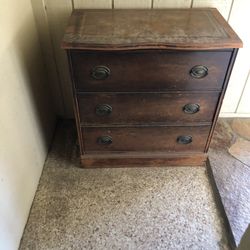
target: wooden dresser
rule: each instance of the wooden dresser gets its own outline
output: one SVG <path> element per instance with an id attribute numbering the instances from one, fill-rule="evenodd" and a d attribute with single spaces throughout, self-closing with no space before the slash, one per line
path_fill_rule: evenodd
<path id="1" fill-rule="evenodd" d="M 202 166 L 207 157 L 207 152 L 236 56 L 238 48 L 242 47 L 242 42 L 216 9 L 208 9 L 175 9 L 153 10 L 74 10 L 72 14 L 62 42 L 62 48 L 67 51 L 71 74 L 74 98 L 75 117 L 77 126 L 80 148 L 82 167 L 156 166 L 193 165 Z"/>

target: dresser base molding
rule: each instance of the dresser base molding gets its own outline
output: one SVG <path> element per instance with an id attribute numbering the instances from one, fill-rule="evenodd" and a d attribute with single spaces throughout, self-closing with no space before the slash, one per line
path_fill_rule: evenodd
<path id="1" fill-rule="evenodd" d="M 147 154 L 143 153 L 139 154 L 131 153 L 124 153 L 120 154 L 87 154 L 81 156 L 81 163 L 83 168 L 97 168 L 108 167 L 112 168 L 127 167 L 149 167 L 172 166 L 204 166 L 207 159 L 207 154 L 202 153 L 178 154 L 174 154 L 154 153 L 156 154 L 150 153 Z"/>

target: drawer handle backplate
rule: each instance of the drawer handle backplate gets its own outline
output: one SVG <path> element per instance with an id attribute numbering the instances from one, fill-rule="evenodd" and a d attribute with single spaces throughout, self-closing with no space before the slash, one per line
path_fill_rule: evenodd
<path id="1" fill-rule="evenodd" d="M 208 72 L 208 68 L 202 65 L 198 65 L 194 66 L 190 71 L 190 75 L 194 78 L 199 79 L 206 77 L 204 76 L 207 76 Z"/>
<path id="2" fill-rule="evenodd" d="M 101 65 L 94 67 L 91 72 L 92 79 L 93 78 L 97 80 L 103 80 L 107 78 L 108 76 L 109 78 L 110 73 L 110 69 L 106 66 Z"/>
<path id="3" fill-rule="evenodd" d="M 200 108 L 200 105 L 199 104 L 195 104 L 189 103 L 191 104 L 187 104 L 183 107 L 183 111 L 188 114 L 194 114 L 198 112 L 199 112 Z"/>
<path id="4" fill-rule="evenodd" d="M 179 136 L 177 139 L 177 142 L 180 144 L 190 144 L 192 141 L 192 136 L 188 135 L 181 135 L 183 136 Z"/>
<path id="5" fill-rule="evenodd" d="M 103 116 L 110 115 L 112 112 L 112 106 L 111 106 L 108 104 L 99 104 L 98 106 L 97 104 L 95 111 L 98 116 Z"/>
<path id="6" fill-rule="evenodd" d="M 101 136 L 97 138 L 97 143 L 101 145 L 108 145 L 112 144 L 112 137 L 110 136 Z"/>

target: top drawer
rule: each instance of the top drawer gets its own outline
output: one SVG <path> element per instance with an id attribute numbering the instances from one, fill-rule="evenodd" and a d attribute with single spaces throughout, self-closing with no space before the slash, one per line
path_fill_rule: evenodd
<path id="1" fill-rule="evenodd" d="M 71 50 L 72 71 L 76 89 L 79 91 L 105 91 L 109 92 L 116 91 L 126 92 L 143 91 L 156 91 L 179 90 L 218 90 L 222 88 L 223 83 L 231 55 L 231 51 L 219 51 L 193 52 L 183 51 L 167 52 L 159 50 L 138 51 L 100 52 L 83 52 L 75 50 Z"/>

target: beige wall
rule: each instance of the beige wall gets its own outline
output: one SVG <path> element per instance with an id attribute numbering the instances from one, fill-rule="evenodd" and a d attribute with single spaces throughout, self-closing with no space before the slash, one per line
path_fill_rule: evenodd
<path id="1" fill-rule="evenodd" d="M 246 48 L 240 53 L 223 107 L 224 114 L 232 114 L 241 115 L 240 111 L 248 116 L 250 112 L 249 98 L 247 94 L 250 84 L 248 76 L 250 67 L 249 44 L 249 31 L 245 28 L 244 23 L 250 23 L 250 17 L 248 13 L 249 1 L 245 0 L 138 0 L 131 1 L 113 0 L 0 0 L 0 144 L 0 250 L 17 249 L 28 215 L 45 159 L 55 123 L 55 117 L 51 107 L 55 106 L 56 114 L 66 117 L 72 117 L 72 105 L 68 69 L 65 53 L 60 49 L 60 43 L 67 20 L 73 8 L 123 8 L 202 7 L 217 7 L 229 22 L 243 38 Z M 35 19 L 39 32 L 39 40 L 36 30 Z M 52 102 L 49 94 L 51 88 L 53 95 Z M 30 1 L 32 2 L 35 15 L 34 17 Z M 43 64 L 42 55 L 45 59 L 45 69 Z M 49 76 L 50 84 L 47 80 L 46 72 Z M 42 46 L 42 54 L 40 47 L 40 42 Z"/>
<path id="2" fill-rule="evenodd" d="M 33 4 L 36 18 L 38 25 L 44 52 L 47 65 L 50 65 L 49 69 L 51 84 L 53 87 L 53 98 L 55 101 L 56 113 L 64 117 L 73 117 L 72 98 L 67 62 L 65 54 L 60 48 L 60 44 L 68 18 L 73 8 L 165 8 L 186 8 L 209 7 L 216 7 L 233 28 L 239 33 L 243 41 L 245 48 L 240 50 L 224 101 L 221 116 L 245 116 L 250 117 L 250 100 L 249 96 L 250 86 L 249 74 L 250 70 L 250 52 L 249 48 L 250 44 L 250 32 L 245 23 L 250 23 L 250 16 L 249 14 L 250 0 L 31 0 Z"/>
<path id="3" fill-rule="evenodd" d="M 0 0 L 0 114 L 0 250 L 7 250 L 17 249 L 29 212 L 38 183 L 47 152 L 50 141 L 54 128 L 55 118 L 51 104 L 51 98 L 49 97 L 48 84 L 44 67 L 41 57 L 40 47 L 30 0 Z"/>

